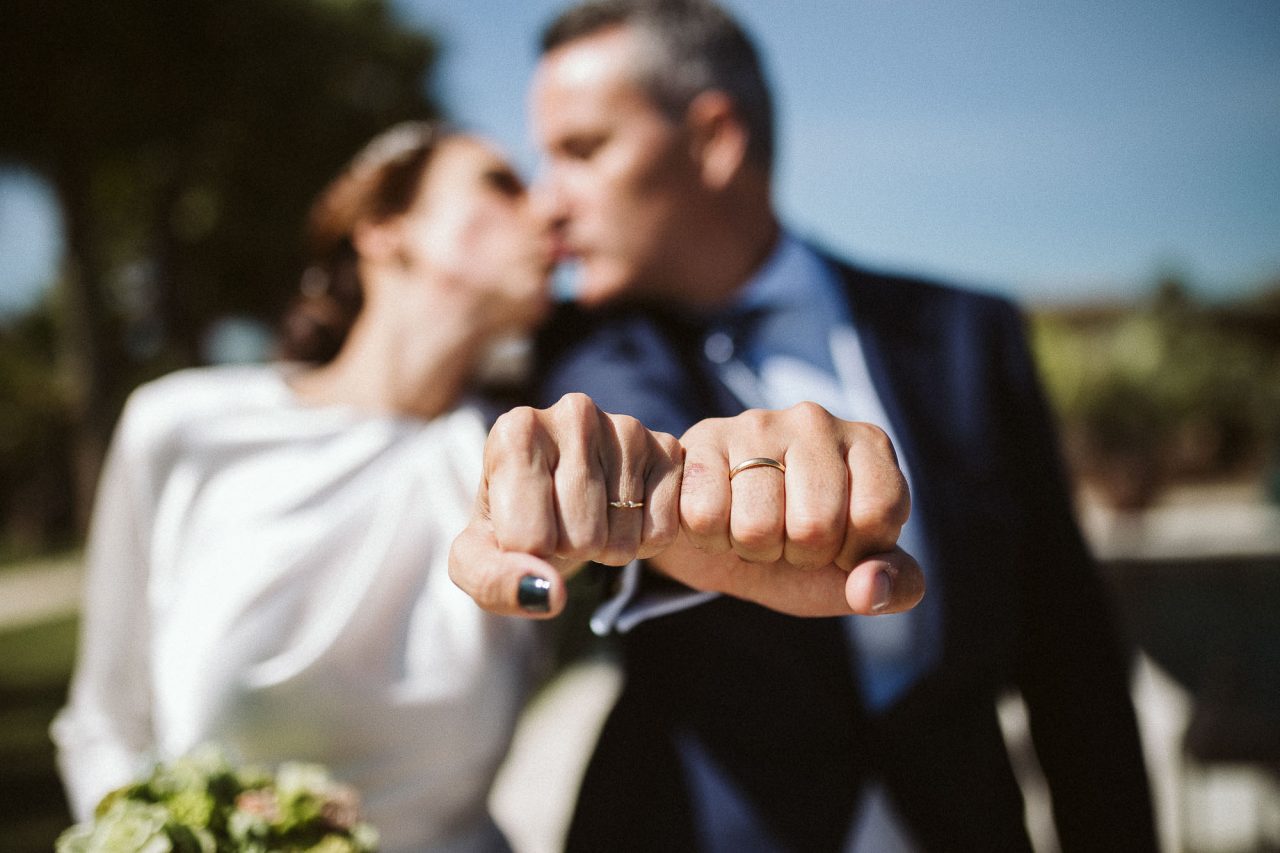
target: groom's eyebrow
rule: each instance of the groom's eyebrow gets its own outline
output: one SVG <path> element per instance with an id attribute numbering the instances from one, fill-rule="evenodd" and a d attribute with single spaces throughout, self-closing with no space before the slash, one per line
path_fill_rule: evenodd
<path id="1" fill-rule="evenodd" d="M 556 151 L 574 159 L 585 159 L 595 152 L 608 139 L 608 133 L 601 131 L 591 130 L 565 134 L 557 143 L 555 147 Z"/>

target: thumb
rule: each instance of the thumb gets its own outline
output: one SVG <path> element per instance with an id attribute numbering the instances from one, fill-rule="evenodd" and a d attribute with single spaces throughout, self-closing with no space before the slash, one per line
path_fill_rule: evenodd
<path id="1" fill-rule="evenodd" d="M 452 581 L 486 611 L 501 615 L 546 618 L 558 615 L 565 607 L 566 593 L 564 580 L 551 564 L 537 557 L 526 553 L 501 551 L 487 522 L 475 518 L 454 541 L 449 554 L 449 574 Z"/>
<path id="2" fill-rule="evenodd" d="M 856 613 L 867 615 L 884 615 L 909 610 L 916 606 L 925 594 L 925 581 L 923 573 L 914 557 L 896 546 L 893 550 L 866 558 L 860 562 L 849 572 L 845 586 L 845 594 L 848 605 Z"/>

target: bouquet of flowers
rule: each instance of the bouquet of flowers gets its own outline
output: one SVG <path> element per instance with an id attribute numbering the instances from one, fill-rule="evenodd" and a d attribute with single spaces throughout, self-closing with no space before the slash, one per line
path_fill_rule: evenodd
<path id="1" fill-rule="evenodd" d="M 63 832 L 56 844 L 56 853 L 263 853 L 311 851 L 315 853 L 376 853 L 378 840 L 376 830 L 359 818 L 359 799 L 354 789 L 333 780 L 324 766 L 285 762 L 274 774 L 260 767 L 233 767 L 217 749 L 206 747 L 170 764 L 157 766 L 148 778 L 107 794 L 98 806 L 93 820 L 75 825 Z"/>

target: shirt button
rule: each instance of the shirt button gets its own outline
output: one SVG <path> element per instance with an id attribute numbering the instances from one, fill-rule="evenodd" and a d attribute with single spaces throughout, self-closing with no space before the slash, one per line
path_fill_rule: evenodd
<path id="1" fill-rule="evenodd" d="M 730 360 L 734 353 L 734 344 L 729 335 L 723 332 L 713 332 L 706 337 L 704 344 L 704 353 L 711 362 L 717 364 L 723 364 Z"/>

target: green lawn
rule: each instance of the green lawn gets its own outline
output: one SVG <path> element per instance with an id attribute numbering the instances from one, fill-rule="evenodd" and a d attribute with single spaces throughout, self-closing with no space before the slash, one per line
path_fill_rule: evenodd
<path id="1" fill-rule="evenodd" d="M 66 687 L 73 663 L 76 638 L 76 618 L 69 617 L 14 630 L 0 631 L 0 840 L 0 847 L 11 853 L 49 852 L 59 832 L 71 823 L 61 785 L 55 770 L 53 748 L 48 733 L 49 722 L 65 699 Z"/>
<path id="2" fill-rule="evenodd" d="M 78 547 L 61 548 L 34 555 L 18 551 L 12 547 L 0 541 L 0 575 L 12 571 L 21 571 L 60 567 L 68 563 L 82 559 L 82 548 Z"/>

